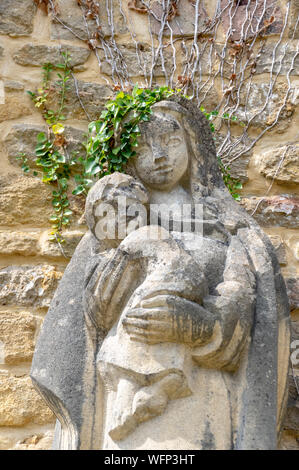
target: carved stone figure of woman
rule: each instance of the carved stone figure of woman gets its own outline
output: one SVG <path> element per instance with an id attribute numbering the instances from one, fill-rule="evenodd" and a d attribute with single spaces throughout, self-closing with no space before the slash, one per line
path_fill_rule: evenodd
<path id="1" fill-rule="evenodd" d="M 192 103 L 180 98 L 154 105 L 152 119 L 140 127 L 142 133 L 137 155 L 127 168 L 128 175 L 111 175 L 96 183 L 90 192 L 86 205 L 86 218 L 90 230 L 78 247 L 53 300 L 39 339 L 32 367 L 32 380 L 58 417 L 54 448 L 138 449 L 276 449 L 285 404 L 289 340 L 288 303 L 284 285 L 272 246 L 258 226 L 232 199 L 224 185 L 218 168 L 213 140 L 206 120 Z M 114 206 L 119 195 L 126 195 L 128 203 L 143 203 L 155 216 L 155 223 L 145 215 L 141 229 L 131 213 L 130 225 L 123 235 L 105 240 L 99 239 L 97 229 L 101 220 L 100 205 L 104 202 Z M 191 207 L 191 216 L 183 210 Z M 154 227 L 158 236 L 152 237 Z M 202 226 L 202 232 L 193 229 Z"/>

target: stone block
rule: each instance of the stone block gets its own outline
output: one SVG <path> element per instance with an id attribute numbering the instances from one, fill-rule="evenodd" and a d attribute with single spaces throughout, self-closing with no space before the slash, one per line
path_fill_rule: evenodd
<path id="1" fill-rule="evenodd" d="M 260 55 L 257 61 L 256 66 L 255 74 L 261 74 L 273 72 L 274 73 L 287 74 L 291 69 L 294 64 L 294 70 L 291 74 L 298 75 L 299 73 L 299 57 L 296 51 L 296 45 L 292 44 L 282 44 L 277 47 L 275 42 L 267 45 L 267 42 L 263 47 Z M 292 65 L 294 57 L 295 59 Z M 275 49 L 275 55 L 274 52 L 274 47 Z"/>
<path id="2" fill-rule="evenodd" d="M 299 309 L 299 277 L 291 277 L 286 279 L 287 292 L 289 297 L 291 311 L 298 309 Z M 299 333 L 297 339 L 299 340 Z"/>
<path id="3" fill-rule="evenodd" d="M 29 376 L 17 377 L 5 371 L 0 371 L 0 426 L 23 426 L 27 424 L 46 424 L 54 421 L 54 417 L 51 411 L 42 399 L 34 389 Z"/>
<path id="4" fill-rule="evenodd" d="M 256 167 L 263 176 L 272 180 L 274 179 L 276 183 L 288 184 L 299 183 L 299 144 L 296 143 L 285 146 L 277 146 L 254 156 L 254 162 Z"/>
<path id="5" fill-rule="evenodd" d="M 288 20 L 288 34 L 289 38 L 294 39 L 299 39 L 299 27 L 298 23 L 299 9 L 299 0 L 292 0 L 290 3 L 290 14 Z"/>
<path id="6" fill-rule="evenodd" d="M 287 263 L 286 248 L 283 241 L 279 235 L 269 235 L 269 237 L 275 249 L 276 254 L 280 265 L 285 266 Z"/>
<path id="7" fill-rule="evenodd" d="M 268 98 L 269 88 L 269 83 L 252 83 L 249 90 L 245 85 L 240 94 L 240 105 L 237 111 L 234 113 L 240 121 L 246 122 L 251 121 L 251 126 L 258 128 L 264 128 L 273 124 L 277 118 L 279 111 L 280 113 L 279 122 L 280 130 L 284 130 L 288 127 L 289 123 L 288 119 L 294 114 L 295 107 L 290 94 L 283 111 L 281 108 L 284 103 L 286 95 L 288 91 L 288 87 L 286 83 L 278 83 L 274 88 L 272 92 Z"/>
<path id="8" fill-rule="evenodd" d="M 169 26 L 166 24 L 163 35 L 167 37 L 172 35 L 178 37 L 194 37 L 196 16 L 195 1 L 194 3 L 187 0 L 181 0 L 175 9 L 178 13 L 174 16 L 174 7 L 171 3 Z M 164 13 L 161 2 L 157 1 L 151 2 L 151 9 L 153 13 L 151 20 L 152 31 L 155 35 L 159 35 L 161 28 L 161 22 Z M 198 34 L 204 33 L 208 35 L 208 26 L 210 21 L 211 21 L 201 1 L 199 3 L 199 8 L 197 22 Z"/>
<path id="9" fill-rule="evenodd" d="M 10 266 L 0 270 L 0 283 L 1 287 L 0 292 L 0 305 L 3 306 L 9 305 L 42 307 L 48 307 L 57 287 L 58 283 L 62 276 L 62 271 L 54 266 L 46 265 L 38 265 L 36 266 Z"/>
<path id="10" fill-rule="evenodd" d="M 254 212 L 253 216 L 261 226 L 267 227 L 274 226 L 278 226 L 290 228 L 297 228 L 299 225 L 299 199 L 294 196 L 274 196 L 270 197 L 258 197 L 242 198 L 242 204 L 250 215 Z"/>
<path id="11" fill-rule="evenodd" d="M 120 51 L 124 62 L 127 68 L 128 76 L 131 77 L 144 76 L 144 68 L 148 76 L 152 66 L 152 50 L 149 45 L 140 43 L 141 53 L 140 51 L 141 60 L 140 58 L 141 66 L 139 64 L 136 52 L 136 48 L 134 44 L 123 44 L 117 45 Z M 102 73 L 110 76 L 112 72 L 112 67 L 105 59 L 104 51 L 99 53 L 100 57 L 102 61 L 101 70 Z M 164 51 L 163 53 L 165 60 L 164 66 L 168 74 L 170 75 L 173 63 L 172 53 L 168 51 Z M 154 68 L 154 76 L 159 77 L 164 76 L 161 59 L 160 55 Z M 121 71 L 121 65 L 119 59 L 114 62 L 119 68 Z"/>
<path id="12" fill-rule="evenodd" d="M 283 430 L 279 445 L 278 450 L 299 450 L 299 437 L 291 431 Z"/>
<path id="13" fill-rule="evenodd" d="M 13 446 L 8 450 L 51 450 L 54 433 L 54 431 L 48 431 L 45 433 L 41 433 L 32 435 L 24 439 L 19 441 Z"/>
<path id="14" fill-rule="evenodd" d="M 248 181 L 248 166 L 253 153 L 252 149 L 248 151 L 245 150 L 251 145 L 252 141 L 248 136 L 242 141 L 244 142 L 233 147 L 237 139 L 231 136 L 231 145 L 232 149 L 229 153 L 228 157 L 222 161 L 225 163 L 230 160 L 234 160 L 229 164 L 229 172 L 232 177 L 244 183 Z M 226 136 L 217 131 L 214 136 L 216 148 L 219 155 L 226 153 L 226 145 L 223 146 L 224 138 L 225 140 Z M 239 155 L 235 160 L 233 158 Z"/>
<path id="15" fill-rule="evenodd" d="M 1 0 L 0 5 L 0 34 L 5 34 L 13 36 L 27 36 L 31 34 L 33 30 L 33 24 L 36 6 L 33 0 Z"/>
<path id="16" fill-rule="evenodd" d="M 1 225 L 6 226 L 30 225 L 36 227 L 49 226 L 49 218 L 52 213 L 51 199 L 52 197 L 51 188 L 47 185 L 43 183 L 37 178 L 25 176 L 18 176 L 13 174 L 0 177 L 0 215 Z"/>
<path id="17" fill-rule="evenodd" d="M 29 256 L 33 256 L 37 255 L 38 247 L 39 233 L 35 232 L 22 232 L 0 231 L 0 255 L 14 255 Z"/>
<path id="18" fill-rule="evenodd" d="M 9 81 L 5 81 L 4 84 L 5 91 L 11 92 L 18 91 L 22 91 L 24 90 L 24 86 L 23 83 L 17 81 L 11 80 L 7 80 Z"/>
<path id="19" fill-rule="evenodd" d="M 24 153 L 28 159 L 31 166 L 36 158 L 35 153 L 36 141 L 38 133 L 47 131 L 46 127 L 42 126 L 27 124 L 15 124 L 3 142 L 10 161 L 14 165 L 20 165 L 20 161 L 16 160 L 16 156 Z M 65 137 L 68 145 L 66 146 L 68 154 L 70 155 L 74 152 L 78 152 L 80 155 L 84 154 L 84 131 L 72 127 L 66 126 L 65 131 Z"/>
<path id="20" fill-rule="evenodd" d="M 79 81 L 77 82 L 79 95 L 90 119 L 88 120 L 93 120 L 98 119 L 107 101 L 107 99 L 113 95 L 110 87 L 102 84 Z M 69 88 L 66 101 L 66 107 L 64 113 L 67 118 L 87 120 L 87 117 L 78 98 L 74 81 L 69 81 Z M 57 93 L 54 91 L 49 97 L 48 103 L 51 108 L 55 107 L 55 103 L 57 102 Z"/>
<path id="21" fill-rule="evenodd" d="M 68 51 L 70 55 L 70 65 L 79 69 L 78 67 L 83 65 L 88 59 L 91 53 L 90 49 L 77 46 L 73 46 L 69 45 L 60 47 L 58 46 L 38 45 L 30 43 L 27 43 L 14 53 L 13 58 L 17 64 L 22 65 L 41 66 L 46 63 L 50 63 L 56 66 L 64 61 L 61 52 L 65 52 Z"/>
<path id="22" fill-rule="evenodd" d="M 59 13 L 58 17 L 61 22 L 60 22 L 52 16 L 51 39 L 60 39 L 73 40 L 75 37 L 72 31 L 81 39 L 86 40 L 98 30 L 96 22 L 92 19 L 87 19 L 88 31 L 86 27 L 82 12 L 76 0 L 56 0 L 57 9 Z M 124 34 L 128 31 L 125 20 L 120 8 L 120 4 L 118 0 L 112 0 L 112 11 L 111 16 L 113 20 L 114 31 L 116 35 Z M 105 2 L 98 2 L 99 8 L 99 13 L 100 31 L 105 37 L 111 35 L 111 31 L 107 14 Z"/>
<path id="23" fill-rule="evenodd" d="M 279 7 L 279 2 L 274 0 L 266 0 L 265 10 L 264 7 L 264 1 L 258 3 L 256 8 L 256 2 L 251 2 L 247 0 L 239 1 L 239 4 L 235 6 L 228 0 L 221 0 L 220 7 L 223 12 L 221 20 L 225 33 L 231 28 L 230 36 L 229 36 L 232 41 L 239 41 L 241 38 L 241 31 L 247 31 L 246 39 L 254 37 L 255 31 L 261 31 L 260 35 L 265 36 L 281 34 L 283 25 L 283 19 L 281 11 Z M 265 22 L 270 20 L 271 17 L 274 17 L 274 21 L 265 28 L 266 23 Z M 252 22 L 247 18 L 252 18 Z"/>
<path id="24" fill-rule="evenodd" d="M 62 233 L 65 241 L 62 245 L 63 250 L 66 257 L 71 258 L 79 242 L 84 235 L 84 231 L 66 231 Z M 50 241 L 48 237 L 48 232 L 45 232 L 42 236 L 40 242 L 40 255 L 55 258 L 61 258 L 62 254 L 60 249 L 58 245 Z"/>
<path id="25" fill-rule="evenodd" d="M 4 96 L 4 103 L 0 103 L 0 123 L 8 120 L 20 118 L 20 117 L 32 114 L 33 110 L 28 98 L 24 95 L 23 91 L 18 93 L 5 93 Z M 5 85 L 5 92 L 7 89 Z"/>
<path id="26" fill-rule="evenodd" d="M 32 360 L 34 350 L 36 329 L 37 325 L 35 317 L 25 312 L 20 312 L 14 313 L 10 311 L 0 311 L 0 342 L 2 345 L 3 357 L 0 357 L 0 363 L 13 365 Z"/>
<path id="27" fill-rule="evenodd" d="M 295 370 L 293 376 L 292 372 L 289 377 L 289 395 L 287 408 L 286 415 L 283 426 L 286 430 L 294 432 L 299 435 L 299 400 L 298 396 L 299 380 L 299 374 L 297 374 Z"/>

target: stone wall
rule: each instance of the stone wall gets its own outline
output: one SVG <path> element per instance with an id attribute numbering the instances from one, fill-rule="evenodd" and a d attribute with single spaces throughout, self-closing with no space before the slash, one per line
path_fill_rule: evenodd
<path id="1" fill-rule="evenodd" d="M 67 140 L 70 149 L 82 150 L 82 140 L 88 121 L 97 118 L 106 98 L 112 95 L 112 89 L 107 80 L 116 88 L 115 79 L 110 80 L 113 66 L 105 57 L 105 49 L 93 49 L 91 40 L 94 31 L 94 23 L 90 18 L 85 25 L 77 0 L 62 0 L 38 2 L 31 0 L 0 0 L 0 7 L 0 232 L 0 449 L 45 449 L 50 448 L 55 418 L 33 389 L 28 375 L 36 338 L 53 294 L 71 255 L 86 229 L 82 217 L 84 203 L 79 199 L 71 198 L 74 216 L 72 224 L 65 234 L 66 243 L 63 255 L 58 246 L 48 241 L 49 219 L 51 212 L 51 188 L 32 176 L 24 176 L 15 157 L 24 152 L 29 160 L 33 158 L 36 134 L 46 127 L 40 113 L 33 105 L 26 91 L 38 89 L 40 82 L 40 66 L 47 62 L 58 64 L 61 60 L 60 50 L 70 51 L 76 80 L 72 80 L 67 100 Z M 296 52 L 299 34 L 296 29 L 299 6 L 298 0 L 276 0 L 277 16 L 269 32 L 256 42 L 265 41 L 263 51 L 257 62 L 247 109 L 241 99 L 236 111 L 239 120 L 247 119 L 246 113 L 254 113 L 261 99 L 269 90 L 264 88 L 273 70 L 271 62 L 276 45 L 278 53 L 273 69 L 279 71 L 275 90 L 266 108 L 256 117 L 247 137 L 252 142 L 261 134 L 261 130 L 268 128 L 255 145 L 231 163 L 231 171 L 244 182 L 241 202 L 263 227 L 275 246 L 288 289 L 292 312 L 292 340 L 299 340 L 299 299 L 298 295 L 299 225 L 299 162 L 298 131 L 299 61 Z M 127 8 L 127 1 L 123 0 L 123 11 L 117 11 L 118 2 L 114 2 L 115 33 L 127 67 L 127 77 L 135 82 L 144 83 L 136 53 L 136 44 L 150 63 L 152 37 L 147 31 L 147 15 Z M 295 366 L 290 371 L 290 395 L 281 448 L 299 449 L 299 402 L 298 398 L 299 370 Z M 181 35 L 187 44 L 192 40 L 190 2 L 182 0 L 186 4 L 178 17 L 177 36 Z M 216 76 L 203 104 L 208 110 L 214 110 L 225 95 L 220 76 Z M 165 51 L 166 62 L 159 60 L 154 72 L 158 83 L 165 83 L 164 70 L 169 65 L 172 51 L 170 45 Z M 225 41 L 228 18 L 224 16 L 213 40 L 220 51 Z M 211 16 L 217 0 L 206 2 L 201 18 L 205 21 Z M 177 69 L 173 75 L 179 79 L 184 67 L 183 53 L 177 48 Z M 201 80 L 209 81 L 211 70 L 203 54 Z M 289 79 L 291 86 L 283 111 L 275 123 L 275 114 L 285 97 Z M 108 30 L 109 20 L 103 11 L 102 32 L 105 37 L 111 35 Z M 240 25 L 237 15 L 234 20 L 236 41 Z M 220 146 L 225 136 L 221 127 L 217 139 Z M 283 29 L 283 18 L 289 6 L 289 17 Z M 229 85 L 230 70 L 224 70 L 224 77 Z M 46 4 L 55 8 L 46 15 Z M 130 31 L 129 24 L 134 24 L 135 37 Z M 294 52 L 282 55 L 285 47 Z M 239 131 L 232 129 L 233 139 Z M 158 26 L 152 23 L 152 34 Z M 222 9 L 228 3 L 221 0 Z M 53 102 L 55 102 L 55 87 L 53 87 Z M 294 378 L 297 374 L 297 389 Z"/>

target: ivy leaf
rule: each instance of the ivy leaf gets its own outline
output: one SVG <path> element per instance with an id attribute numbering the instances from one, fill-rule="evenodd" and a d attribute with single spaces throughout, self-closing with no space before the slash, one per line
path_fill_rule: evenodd
<path id="1" fill-rule="evenodd" d="M 101 167 L 98 165 L 96 165 L 92 170 L 90 173 L 93 177 L 94 176 L 97 174 L 101 171 Z M 92 180 L 88 180 L 91 181 L 92 183 Z"/>
<path id="2" fill-rule="evenodd" d="M 37 142 L 39 143 L 43 143 L 47 141 L 47 137 L 46 137 L 45 133 L 42 132 L 38 134 L 37 137 Z"/>
<path id="3" fill-rule="evenodd" d="M 117 155 L 121 149 L 121 146 L 119 146 L 117 147 L 113 149 L 112 148 L 112 153 L 115 155 Z"/>
<path id="4" fill-rule="evenodd" d="M 69 209 L 68 209 L 64 211 L 64 215 L 67 216 L 69 216 L 73 214 L 73 212 Z"/>
<path id="5" fill-rule="evenodd" d="M 70 218 L 65 216 L 62 218 L 62 222 L 60 222 L 64 225 L 68 225 L 70 221 Z"/>
<path id="6" fill-rule="evenodd" d="M 80 185 L 76 187 L 72 192 L 73 195 L 77 195 L 81 194 L 84 190 L 85 189 L 83 185 Z"/>
<path id="7" fill-rule="evenodd" d="M 93 169 L 94 166 L 97 165 L 97 161 L 93 158 L 89 158 L 91 159 L 88 159 L 85 165 L 85 171 L 86 173 L 90 173 Z"/>

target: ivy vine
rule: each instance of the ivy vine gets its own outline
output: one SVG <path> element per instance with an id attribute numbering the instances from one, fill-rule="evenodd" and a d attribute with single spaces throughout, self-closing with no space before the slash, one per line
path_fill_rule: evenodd
<path id="1" fill-rule="evenodd" d="M 81 195 L 86 196 L 94 181 L 116 171 L 123 172 L 129 159 L 135 156 L 140 134 L 139 123 L 150 119 L 153 104 L 182 92 L 162 86 L 151 89 L 142 89 L 136 84 L 131 92 L 120 91 L 115 98 L 108 101 L 98 120 L 89 123 L 88 128 L 87 141 L 84 145 L 86 149 L 84 157 L 76 154 L 68 155 L 67 144 L 63 122 L 66 118 L 64 114 L 67 93 L 72 72 L 70 64 L 70 55 L 66 52 L 61 52 L 62 62 L 55 65 L 48 63 L 42 67 L 42 85 L 36 92 L 28 92 L 36 108 L 40 110 L 43 117 L 48 126 L 48 133 L 38 133 L 35 155 L 33 175 L 39 177 L 44 183 L 53 185 L 52 198 L 53 214 L 50 219 L 52 227 L 49 239 L 57 242 L 60 246 L 64 243 L 63 234 L 63 229 L 70 225 L 72 213 L 68 195 L 72 187 L 72 194 L 76 196 Z M 225 183 L 233 198 L 240 201 L 239 189 L 243 188 L 239 181 L 231 177 L 229 170 L 218 157 L 219 166 Z M 57 109 L 50 109 L 48 105 L 52 74 L 57 68 L 56 87 L 58 91 L 58 102 Z M 217 110 L 209 113 L 202 107 L 201 110 L 209 121 L 212 132 L 215 131 L 213 121 L 218 115 Z M 23 154 L 16 158 L 22 159 L 22 168 L 25 173 L 31 172 L 27 156 Z M 224 114 L 221 119 L 229 119 Z"/>
<path id="2" fill-rule="evenodd" d="M 157 102 L 165 99 L 180 91 L 171 90 L 167 87 L 159 87 L 152 90 L 148 89 L 140 89 L 136 83 L 131 93 L 119 92 L 115 98 L 107 102 L 105 106 L 106 109 L 101 113 L 99 120 L 90 123 L 88 127 L 88 139 L 86 149 L 86 158 L 79 157 L 84 172 L 80 175 L 77 175 L 75 179 L 79 184 L 73 192 L 76 195 L 84 192 L 86 193 L 93 181 L 91 178 L 98 176 L 99 178 L 117 171 L 122 173 L 129 159 L 136 155 L 134 148 L 138 146 L 138 136 L 140 136 L 140 130 L 138 124 L 142 121 L 148 121 L 152 112 L 152 105 Z"/>

